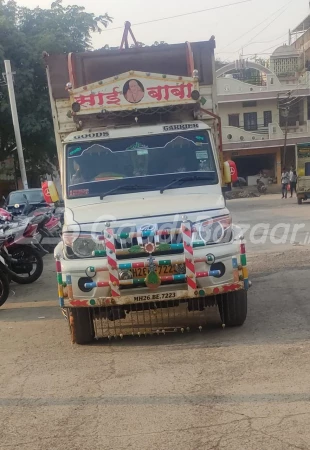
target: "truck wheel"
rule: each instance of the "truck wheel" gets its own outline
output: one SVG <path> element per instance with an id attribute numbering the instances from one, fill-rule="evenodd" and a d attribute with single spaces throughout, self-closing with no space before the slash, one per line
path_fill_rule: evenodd
<path id="1" fill-rule="evenodd" d="M 222 296 L 217 300 L 219 311 L 221 317 L 222 323 L 229 327 L 240 326 L 245 322 L 247 315 L 247 291 L 243 290 L 239 290 L 239 291 L 227 293 Z"/>
<path id="2" fill-rule="evenodd" d="M 77 344 L 84 345 L 92 342 L 95 336 L 92 310 L 89 308 L 71 308 L 70 311 L 69 318 L 72 340 L 72 342 Z"/>
<path id="3" fill-rule="evenodd" d="M 297 198 L 298 204 L 299 205 L 303 204 L 302 203 L 302 198 L 299 197 Z"/>

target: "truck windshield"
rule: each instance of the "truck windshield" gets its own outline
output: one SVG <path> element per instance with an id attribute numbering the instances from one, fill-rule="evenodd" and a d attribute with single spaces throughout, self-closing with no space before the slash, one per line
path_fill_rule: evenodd
<path id="1" fill-rule="evenodd" d="M 185 187 L 218 183 L 218 178 L 208 132 L 199 130 L 185 132 L 122 138 L 111 140 L 99 141 L 91 143 L 76 143 L 67 145 L 67 194 L 69 198 L 102 195 L 113 190 L 115 194 L 123 193 L 121 188 L 124 184 L 124 193 L 129 193 L 131 184 L 134 192 L 165 188 L 174 180 L 187 174 L 195 175 L 199 174 L 204 175 L 190 178 Z M 178 184 L 174 184 L 170 188 L 177 188 Z"/>

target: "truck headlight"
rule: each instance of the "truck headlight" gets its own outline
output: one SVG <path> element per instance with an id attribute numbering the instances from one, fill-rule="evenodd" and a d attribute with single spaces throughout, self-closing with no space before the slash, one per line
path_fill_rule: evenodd
<path id="1" fill-rule="evenodd" d="M 206 245 L 222 243 L 225 243 L 230 241 L 232 237 L 232 220 L 230 215 L 226 215 L 221 217 L 212 219 L 208 219 L 204 221 L 194 224 L 193 240 L 204 241 Z"/>
<path id="2" fill-rule="evenodd" d="M 105 249 L 103 241 L 96 239 L 91 235 L 84 235 L 78 237 L 66 232 L 63 235 L 63 241 L 66 247 L 70 249 L 70 252 L 73 252 L 76 257 L 81 258 L 85 258 L 92 257 L 93 251 L 98 250 L 103 250 Z"/>
<path id="3" fill-rule="evenodd" d="M 94 240 L 90 238 L 77 238 L 74 242 L 72 247 L 73 251 L 77 256 L 82 258 L 84 257 L 88 257 L 92 256 L 92 252 L 95 251 L 97 246 L 95 241 Z"/>

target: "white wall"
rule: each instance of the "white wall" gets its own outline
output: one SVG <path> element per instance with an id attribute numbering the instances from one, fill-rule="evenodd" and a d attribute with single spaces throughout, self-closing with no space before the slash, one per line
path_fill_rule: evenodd
<path id="1" fill-rule="evenodd" d="M 262 127 L 264 123 L 264 111 L 272 111 L 272 122 L 279 123 L 279 111 L 277 107 L 277 99 L 273 99 L 269 100 L 265 100 L 257 101 L 257 107 L 243 107 L 242 102 L 226 103 L 219 103 L 219 114 L 222 120 L 222 126 L 229 126 L 228 115 L 233 114 L 239 114 L 240 127 L 243 127 L 243 114 L 246 113 L 256 112 L 257 116 L 258 126 Z"/>
<path id="2" fill-rule="evenodd" d="M 254 85 L 232 78 L 223 76 L 217 78 L 217 92 L 219 96 L 258 93 L 262 93 L 262 95 L 267 92 L 273 92 L 275 95 L 280 92 L 287 92 L 291 90 L 297 91 L 301 89 L 309 89 L 310 85 L 310 75 L 308 71 L 298 78 L 288 81 L 281 81 L 274 75 L 266 75 L 266 86 L 262 86 Z"/>

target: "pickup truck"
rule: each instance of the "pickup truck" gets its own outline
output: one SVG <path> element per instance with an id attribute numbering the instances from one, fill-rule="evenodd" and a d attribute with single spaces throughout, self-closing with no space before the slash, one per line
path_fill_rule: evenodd
<path id="1" fill-rule="evenodd" d="M 205 327 L 209 307 L 217 305 L 223 325 L 240 327 L 246 319 L 249 282 L 244 239 L 239 230 L 234 226 L 222 192 L 224 173 L 220 120 L 218 116 L 214 67 L 214 40 L 209 41 L 120 50 L 102 50 L 77 54 L 46 56 L 47 75 L 66 211 L 62 242 L 55 249 L 59 303 L 70 324 L 72 340 L 79 344 L 89 343 L 95 338 L 107 338 L 191 330 Z"/>

